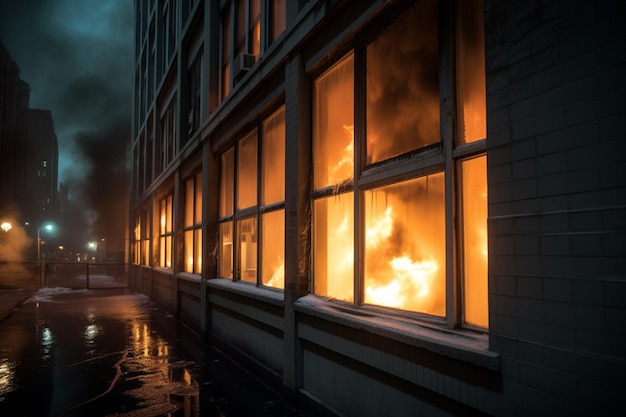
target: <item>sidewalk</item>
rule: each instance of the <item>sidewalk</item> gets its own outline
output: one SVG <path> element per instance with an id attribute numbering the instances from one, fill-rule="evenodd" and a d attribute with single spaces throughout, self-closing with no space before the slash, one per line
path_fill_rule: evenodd
<path id="1" fill-rule="evenodd" d="M 21 304 L 37 292 L 35 290 L 17 289 L 0 289 L 0 321 L 2 320 L 11 314 L 13 310 L 20 306 Z"/>

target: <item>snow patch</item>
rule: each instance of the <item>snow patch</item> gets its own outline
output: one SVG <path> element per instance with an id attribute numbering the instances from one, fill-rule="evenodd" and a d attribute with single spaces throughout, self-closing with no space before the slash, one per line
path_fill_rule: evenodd
<path id="1" fill-rule="evenodd" d="M 70 288 L 60 287 L 55 287 L 51 288 L 42 288 L 35 294 L 27 300 L 26 299 L 25 303 L 34 302 L 57 302 L 53 301 L 53 297 L 64 294 L 73 293 L 84 292 L 82 293 L 89 291 L 85 289 L 78 290 Z"/>

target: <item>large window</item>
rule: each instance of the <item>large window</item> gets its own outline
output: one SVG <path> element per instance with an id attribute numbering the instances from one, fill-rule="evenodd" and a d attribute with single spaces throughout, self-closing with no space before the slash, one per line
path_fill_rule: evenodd
<path id="1" fill-rule="evenodd" d="M 170 0 L 164 5 L 162 18 L 163 26 L 162 24 L 163 48 L 163 73 L 166 70 L 173 57 L 176 46 L 176 22 L 177 18 L 176 13 L 177 7 L 176 0 Z"/>
<path id="2" fill-rule="evenodd" d="M 259 59 L 263 53 L 284 31 L 286 27 L 286 0 L 272 0 L 266 3 L 259 0 L 232 0 L 225 2 L 221 12 L 221 76 L 220 99 L 222 100 L 230 94 L 231 89 L 252 67 Z"/>
<path id="3" fill-rule="evenodd" d="M 188 137 L 192 135 L 200 125 L 201 121 L 201 103 L 202 79 L 201 75 L 202 69 L 202 60 L 203 54 L 199 52 L 193 61 L 188 72 L 189 94 L 187 128 Z"/>
<path id="4" fill-rule="evenodd" d="M 158 151 L 159 157 L 157 168 L 157 174 L 163 172 L 168 165 L 172 162 L 175 150 L 175 109 L 176 101 L 173 97 L 163 112 L 160 121 L 161 133 Z"/>
<path id="5" fill-rule="evenodd" d="M 149 210 L 145 210 L 141 218 L 141 264 L 145 266 L 150 266 L 151 262 L 150 254 L 150 250 L 151 234 L 152 229 L 150 225 L 151 212 Z"/>
<path id="6" fill-rule="evenodd" d="M 133 234 L 132 248 L 133 250 L 133 263 L 139 265 L 150 266 L 150 261 L 149 253 L 150 247 L 150 232 L 149 221 L 150 219 L 148 211 L 142 211 L 136 218 Z"/>
<path id="7" fill-rule="evenodd" d="M 414 7 L 374 40 L 365 44 L 356 43 L 355 49 L 313 80 L 313 178 L 312 229 L 313 289 L 316 294 L 359 305 L 370 305 L 404 310 L 445 319 L 449 327 L 466 324 L 487 327 L 487 294 L 486 227 L 487 210 L 485 138 L 484 64 L 478 50 L 482 48 L 482 14 L 466 11 L 481 6 L 478 2 L 463 2 L 459 16 L 464 32 L 458 39 L 458 74 L 442 73 L 440 59 L 438 4 L 435 0 L 428 0 Z M 455 118 L 446 116 L 447 105 L 442 104 L 440 88 L 455 91 L 452 87 L 457 81 L 458 85 L 457 111 L 460 125 L 451 126 Z"/>
<path id="8" fill-rule="evenodd" d="M 159 249 L 158 266 L 165 268 L 172 268 L 172 244 L 173 206 L 172 204 L 173 198 L 171 194 L 159 201 Z"/>
<path id="9" fill-rule="evenodd" d="M 284 231 L 285 131 L 284 108 L 281 108 L 262 122 L 260 126 L 241 139 L 236 144 L 221 155 L 220 182 L 220 225 L 219 276 L 277 288 L 284 288 Z"/>
<path id="10" fill-rule="evenodd" d="M 185 202 L 184 225 L 184 272 L 200 274 L 202 270 L 202 175 L 199 173 L 185 181 Z"/>
<path id="11" fill-rule="evenodd" d="M 139 264 L 141 255 L 141 216 L 137 216 L 135 220 L 134 230 L 133 228 L 132 242 L 133 264 Z"/>

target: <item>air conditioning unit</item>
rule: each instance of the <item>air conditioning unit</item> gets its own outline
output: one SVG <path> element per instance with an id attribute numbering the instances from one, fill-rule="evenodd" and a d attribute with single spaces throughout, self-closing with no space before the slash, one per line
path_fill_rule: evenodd
<path id="1" fill-rule="evenodd" d="M 240 77 L 244 74 L 254 65 L 255 61 L 255 55 L 242 53 L 235 57 L 233 64 L 233 77 L 236 79 Z"/>

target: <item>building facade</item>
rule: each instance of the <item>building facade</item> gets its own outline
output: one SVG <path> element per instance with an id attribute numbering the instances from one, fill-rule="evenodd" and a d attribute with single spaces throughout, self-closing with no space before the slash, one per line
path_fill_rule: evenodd
<path id="1" fill-rule="evenodd" d="M 621 373 L 626 367 L 626 174 L 625 137 L 620 125 L 626 110 L 619 98 L 624 91 L 624 7 L 618 2 L 561 2 L 437 1 L 137 0 L 130 241 L 132 286 L 148 294 L 192 328 L 285 394 L 286 400 L 316 408 L 320 414 L 349 416 L 414 415 L 618 415 L 626 410 Z"/>

